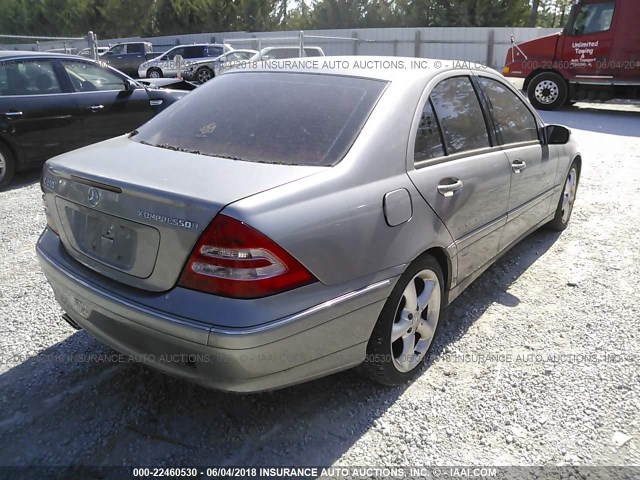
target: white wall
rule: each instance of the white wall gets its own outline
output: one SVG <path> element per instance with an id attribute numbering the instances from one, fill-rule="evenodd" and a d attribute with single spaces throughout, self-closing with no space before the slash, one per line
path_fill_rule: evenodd
<path id="1" fill-rule="evenodd" d="M 434 27 L 432 28 L 390 28 L 311 30 L 305 31 L 305 35 L 330 36 L 352 38 L 358 38 L 357 42 L 347 40 L 305 39 L 305 44 L 321 46 L 327 55 L 353 55 L 417 56 L 427 58 L 457 59 L 485 63 L 490 60 L 490 67 L 502 68 L 510 42 L 510 35 L 514 35 L 516 42 L 521 42 L 559 31 L 559 29 L 466 27 Z M 298 42 L 299 31 L 287 32 L 218 32 L 145 38 L 144 40 L 152 42 L 156 51 L 164 51 L 177 44 L 201 43 L 226 41 L 237 48 L 257 48 L 258 42 L 234 42 L 234 39 L 261 38 L 261 47 Z M 5 45 L 0 48 L 30 50 L 44 50 L 63 47 L 61 42 L 43 42 L 39 44 Z M 140 36 L 123 39 L 98 39 L 98 45 L 106 46 L 123 41 L 131 41 L 140 40 Z M 274 37 L 291 37 L 290 43 L 272 39 Z M 78 42 L 77 48 L 87 47 L 86 42 Z"/>

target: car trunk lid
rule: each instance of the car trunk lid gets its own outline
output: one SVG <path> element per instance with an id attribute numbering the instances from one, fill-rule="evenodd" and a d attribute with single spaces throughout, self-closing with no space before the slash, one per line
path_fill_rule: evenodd
<path id="1" fill-rule="evenodd" d="M 51 159 L 45 168 L 43 184 L 52 188 L 45 196 L 48 208 L 56 213 L 57 229 L 66 250 L 70 255 L 88 267 L 110 278 L 144 290 L 165 291 L 174 286 L 193 247 L 202 232 L 220 210 L 235 201 L 322 171 L 324 167 L 277 165 L 210 157 L 149 146 L 120 137 Z"/>

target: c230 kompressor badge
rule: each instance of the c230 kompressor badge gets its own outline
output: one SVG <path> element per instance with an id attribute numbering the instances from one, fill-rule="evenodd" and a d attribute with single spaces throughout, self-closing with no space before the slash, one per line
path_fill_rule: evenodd
<path id="1" fill-rule="evenodd" d="M 144 219 L 179 227 L 191 230 L 198 230 L 199 224 L 195 222 L 189 220 L 170 217 L 154 213 L 141 210 L 138 210 L 138 216 L 144 218 Z"/>

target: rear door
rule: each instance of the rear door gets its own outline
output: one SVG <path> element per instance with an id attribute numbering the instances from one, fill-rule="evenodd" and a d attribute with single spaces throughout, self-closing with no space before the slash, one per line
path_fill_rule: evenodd
<path id="1" fill-rule="evenodd" d="M 22 163 L 40 163 L 52 157 L 78 147 L 81 143 L 81 120 L 77 104 L 67 86 L 56 71 L 55 60 L 45 59 L 20 59 L 0 62 L 0 136 L 17 150 Z"/>
<path id="2" fill-rule="evenodd" d="M 548 215 L 550 207 L 557 167 L 557 156 L 551 154 L 548 146 L 542 141 L 540 127 L 536 117 L 521 98 L 503 82 L 493 78 L 479 76 L 478 81 L 485 96 L 495 124 L 498 142 L 507 156 L 511 167 L 510 180 L 511 185 L 508 206 L 508 218 L 500 244 L 501 250 L 525 234 Z"/>
<path id="3" fill-rule="evenodd" d="M 136 74 L 139 66 L 146 60 L 146 48 L 144 43 L 131 43 L 126 45 L 126 56 L 125 54 L 126 62 L 124 67 L 126 73 L 131 73 Z"/>
<path id="4" fill-rule="evenodd" d="M 421 110 L 414 120 L 412 137 L 415 169 L 409 168 L 409 176 L 423 197 L 444 223 L 454 239 L 458 249 L 458 282 L 463 280 L 481 267 L 498 253 L 500 239 L 506 218 L 511 172 L 509 163 L 505 155 L 495 143 L 493 131 L 488 125 L 470 76 L 463 75 L 444 79 L 435 86 L 427 98 L 423 96 Z"/>
<path id="5" fill-rule="evenodd" d="M 74 60 L 63 60 L 63 66 L 65 72 L 69 77 L 75 91 L 73 95 L 82 112 L 83 143 L 86 145 L 129 132 L 137 128 L 153 117 L 154 113 L 146 90 L 141 87 L 129 92 L 125 87 L 125 77 L 112 70 L 90 61 Z"/>

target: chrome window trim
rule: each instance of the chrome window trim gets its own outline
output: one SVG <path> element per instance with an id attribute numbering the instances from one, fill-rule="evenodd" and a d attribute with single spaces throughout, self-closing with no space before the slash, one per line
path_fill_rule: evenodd
<path id="1" fill-rule="evenodd" d="M 7 97 L 16 98 L 20 98 L 22 97 L 27 98 L 31 98 L 37 96 L 57 96 L 61 95 L 84 94 L 91 94 L 113 92 L 119 92 L 126 91 L 123 89 L 121 90 L 98 90 L 89 92 L 85 92 L 73 91 L 69 92 L 41 94 L 25 95 L 0 95 L 0 98 L 9 98 Z M 144 88 L 143 86 L 139 88 Z"/>
<path id="2" fill-rule="evenodd" d="M 496 145 L 496 146 L 464 151 L 449 155 L 440 156 L 432 159 L 428 159 L 413 163 L 415 168 L 417 170 L 430 166 L 457 160 L 473 156 L 496 152 L 497 152 L 502 150 L 501 146 Z"/>
<path id="3" fill-rule="evenodd" d="M 515 142 L 501 145 L 500 144 L 501 150 L 509 150 L 523 147 L 534 146 L 542 146 L 542 142 L 538 139 L 539 140 L 532 140 L 519 142 Z"/>

